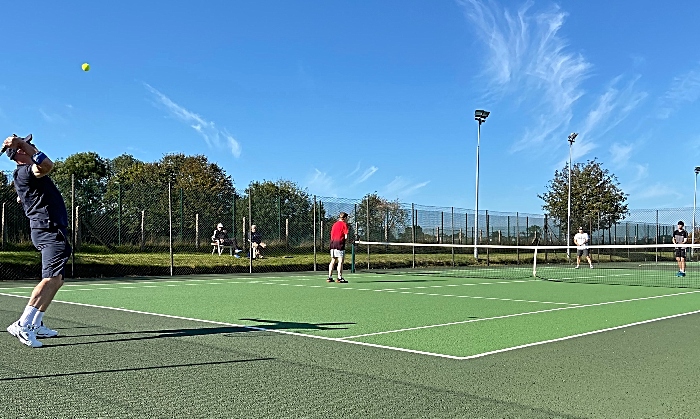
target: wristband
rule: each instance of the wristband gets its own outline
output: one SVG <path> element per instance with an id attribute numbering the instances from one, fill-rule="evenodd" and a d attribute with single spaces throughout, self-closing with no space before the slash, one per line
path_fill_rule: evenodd
<path id="1" fill-rule="evenodd" d="M 40 165 L 47 157 L 43 152 L 39 151 L 37 153 L 32 156 L 32 160 L 35 164 Z"/>

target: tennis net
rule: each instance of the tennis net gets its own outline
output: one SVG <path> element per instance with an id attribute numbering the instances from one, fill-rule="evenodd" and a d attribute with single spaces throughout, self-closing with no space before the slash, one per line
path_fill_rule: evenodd
<path id="1" fill-rule="evenodd" d="M 483 279 L 538 279 L 563 282 L 650 286 L 700 288 L 700 273 L 697 260 L 700 255 L 700 245 L 685 245 L 686 261 L 685 276 L 678 275 L 679 269 L 675 254 L 676 245 L 670 244 L 626 245 L 594 245 L 587 248 L 593 266 L 591 270 L 585 256 L 581 257 L 580 265 L 577 270 L 577 248 L 573 246 L 528 246 L 480 245 L 476 247 L 477 259 L 474 245 L 375 242 L 357 241 L 353 247 L 353 268 L 358 271 L 389 274 L 428 275 Z"/>

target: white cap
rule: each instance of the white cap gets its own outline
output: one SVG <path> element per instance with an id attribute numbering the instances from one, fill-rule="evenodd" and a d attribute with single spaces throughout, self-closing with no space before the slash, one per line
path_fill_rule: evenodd
<path id="1" fill-rule="evenodd" d="M 217 228 L 221 227 L 222 228 L 225 226 L 221 223 L 218 223 Z"/>

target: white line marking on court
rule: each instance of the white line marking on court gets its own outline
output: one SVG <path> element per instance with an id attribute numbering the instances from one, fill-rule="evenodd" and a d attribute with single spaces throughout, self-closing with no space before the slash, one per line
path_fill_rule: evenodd
<path id="1" fill-rule="evenodd" d="M 700 293 L 700 289 L 695 291 L 684 292 L 678 293 L 661 295 L 606 302 L 554 308 L 529 312 L 510 314 L 498 316 L 445 323 L 441 324 L 429 325 L 384 331 L 345 337 L 342 339 L 354 339 L 362 337 L 373 336 L 394 333 L 433 328 L 479 322 L 484 321 L 504 319 L 529 315 L 546 313 L 565 310 L 602 306 L 615 304 L 648 300 L 685 295 Z"/>
<path id="2" fill-rule="evenodd" d="M 500 353 L 546 344 L 568 340 L 580 337 L 592 335 L 605 332 L 617 330 L 634 326 L 641 325 L 674 318 L 700 313 L 700 309 L 695 311 L 689 312 L 666 316 L 658 318 L 641 321 L 604 329 L 597 330 L 559 338 L 525 344 L 477 354 L 463 357 L 457 357 L 454 359 L 465 360 L 474 359 Z"/>
<path id="3" fill-rule="evenodd" d="M 419 286 L 411 288 L 404 287 L 400 288 L 366 289 L 368 288 L 339 287 L 335 285 L 323 286 L 319 285 L 297 284 L 292 284 L 284 282 L 268 282 L 256 280 L 252 281 L 235 281 L 219 282 L 213 283 L 200 280 L 180 280 L 176 281 L 170 280 L 158 280 L 156 285 L 152 285 L 152 283 L 142 284 L 127 283 L 138 286 L 122 286 L 117 289 L 157 288 L 162 286 L 175 287 L 182 285 L 196 285 L 247 284 L 272 285 L 319 288 L 338 289 L 380 292 L 397 293 L 397 290 L 423 289 L 434 288 L 441 288 L 444 286 Z M 517 300 L 506 298 L 474 296 L 455 296 L 450 294 L 446 295 L 433 293 L 429 294 L 420 292 L 401 292 L 401 294 L 406 294 L 436 296 L 447 296 L 463 298 L 484 299 L 511 302 L 523 302 L 539 304 L 570 305 L 579 305 L 575 303 L 557 302 L 546 302 L 530 300 Z M 59 292 L 78 291 L 90 291 L 94 289 L 84 288 L 69 290 L 64 288 Z M 495 282 L 481 283 L 486 285 L 501 284 L 509 284 L 513 281 L 501 281 Z M 70 284 L 73 286 L 82 286 L 89 285 L 102 286 L 107 284 L 99 283 L 92 284 Z M 470 285 L 477 285 L 475 284 L 457 284 L 451 286 Z M 32 289 L 32 287 L 22 287 L 20 288 Z M 538 281 L 536 280 L 529 280 L 524 282 Z M 289 279 L 282 279 L 279 281 L 285 281 Z M 15 288 L 7 288 L 10 290 Z"/>

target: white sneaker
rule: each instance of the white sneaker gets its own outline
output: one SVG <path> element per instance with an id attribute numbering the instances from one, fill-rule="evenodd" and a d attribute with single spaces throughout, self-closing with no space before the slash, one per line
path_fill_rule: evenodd
<path id="1" fill-rule="evenodd" d="M 57 336 L 59 334 L 57 330 L 53 330 L 44 325 L 43 321 L 40 326 L 35 328 L 35 333 L 38 338 L 49 338 Z"/>
<path id="2" fill-rule="evenodd" d="M 28 346 L 35 348 L 41 347 L 42 343 L 37 340 L 35 332 L 33 328 L 29 327 L 24 327 L 19 325 L 19 321 L 18 321 L 7 327 L 7 331 L 12 335 L 18 338 L 20 342 Z"/>
<path id="3" fill-rule="evenodd" d="M 238 253 L 242 252 L 242 249 L 237 249 L 233 251 L 235 252 L 234 253 L 238 254 Z"/>
<path id="4" fill-rule="evenodd" d="M 590 269 L 593 269 L 594 268 L 593 265 L 590 265 Z"/>
<path id="5" fill-rule="evenodd" d="M 580 267 L 578 264 L 575 268 L 575 269 L 579 269 Z"/>

